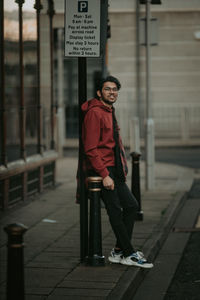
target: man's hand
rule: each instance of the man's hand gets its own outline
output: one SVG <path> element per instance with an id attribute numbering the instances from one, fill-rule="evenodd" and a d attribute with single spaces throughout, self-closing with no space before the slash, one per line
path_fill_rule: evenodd
<path id="1" fill-rule="evenodd" d="M 103 180 L 103 187 L 104 185 L 105 189 L 110 190 L 114 190 L 114 183 L 113 179 L 109 176 L 106 176 Z"/>

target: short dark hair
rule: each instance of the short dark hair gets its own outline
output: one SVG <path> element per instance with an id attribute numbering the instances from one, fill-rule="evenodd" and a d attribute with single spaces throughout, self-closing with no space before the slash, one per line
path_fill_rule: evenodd
<path id="1" fill-rule="evenodd" d="M 112 76 L 107 76 L 106 78 L 102 78 L 99 82 L 97 86 L 97 90 L 100 90 L 101 91 L 105 82 L 112 82 L 116 84 L 118 90 L 120 90 L 121 86 L 121 84 L 118 79 Z"/>

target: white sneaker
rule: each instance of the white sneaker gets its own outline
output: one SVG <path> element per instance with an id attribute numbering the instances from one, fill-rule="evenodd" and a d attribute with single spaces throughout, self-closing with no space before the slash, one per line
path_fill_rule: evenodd
<path id="1" fill-rule="evenodd" d="M 146 262 L 147 261 L 145 257 L 144 256 L 143 252 L 139 251 L 136 251 L 137 254 L 139 258 L 144 260 Z"/>
<path id="2" fill-rule="evenodd" d="M 121 264 L 129 266 L 135 266 L 143 268 L 152 268 L 153 266 L 153 264 L 148 262 L 144 257 L 143 253 L 138 251 L 134 253 L 127 257 L 123 257 L 120 261 Z"/>
<path id="3" fill-rule="evenodd" d="M 112 263 L 120 263 L 122 258 L 123 253 L 121 252 L 123 251 L 117 252 L 116 253 L 114 247 L 111 252 L 109 258 L 108 256 L 108 260 Z"/>

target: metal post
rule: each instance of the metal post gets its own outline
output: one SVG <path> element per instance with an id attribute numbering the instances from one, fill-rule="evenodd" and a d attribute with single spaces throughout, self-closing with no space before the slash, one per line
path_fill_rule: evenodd
<path id="1" fill-rule="evenodd" d="M 8 241 L 7 248 L 8 246 L 7 267 L 7 300 L 11 300 L 16 299 L 24 300 L 25 299 L 24 290 L 24 259 L 23 246 L 24 248 L 23 240 L 23 236 L 26 231 L 27 231 L 27 227 L 22 224 L 11 224 L 3 228 L 8 235 Z"/>
<path id="2" fill-rule="evenodd" d="M 102 254 L 102 241 L 101 220 L 101 205 L 100 198 L 101 186 L 102 178 L 100 177 L 88 177 L 88 184 L 90 203 L 90 218 L 89 239 L 89 253 L 87 261 L 88 264 L 92 266 L 104 266 L 105 264 L 105 258 Z"/>
<path id="3" fill-rule="evenodd" d="M 153 127 L 152 110 L 151 88 L 151 23 L 150 10 L 151 0 L 146 0 L 146 166 L 145 170 L 146 174 L 146 188 L 147 190 L 155 188 L 154 187 L 154 161 L 155 159 L 153 155 L 154 151 L 152 148 L 154 144 L 154 134 L 153 136 L 154 131 L 150 129 Z"/>
<path id="4" fill-rule="evenodd" d="M 102 78 L 106 78 L 106 77 L 108 74 L 108 45 L 106 42 L 105 48 L 105 52 L 102 56 Z"/>
<path id="5" fill-rule="evenodd" d="M 151 26 L 150 7 L 150 1 L 152 0 L 147 0 L 146 3 L 146 102 L 146 115 L 147 119 L 152 116 L 152 112 L 151 93 L 151 43 L 150 38 L 151 34 L 151 30 L 150 26 Z"/>
<path id="6" fill-rule="evenodd" d="M 43 7 L 40 0 L 35 0 L 35 3 L 34 8 L 36 9 L 37 19 L 37 115 L 38 119 L 37 126 L 37 137 L 38 141 L 37 148 L 39 154 L 43 154 L 43 149 L 42 134 L 43 130 L 42 123 L 42 107 L 40 91 L 40 59 L 41 61 L 40 48 L 40 12 Z"/>
<path id="7" fill-rule="evenodd" d="M 20 61 L 19 59 L 20 73 L 20 146 L 21 158 L 25 160 L 26 158 L 25 139 L 25 111 L 24 92 L 24 75 L 23 56 L 23 15 L 22 8 L 24 1 L 25 0 L 17 0 L 14 2 L 18 3 L 19 7 L 19 46 L 20 52 L 19 50 L 19 55 Z"/>
<path id="8" fill-rule="evenodd" d="M 60 158 L 61 157 L 63 156 L 63 150 L 65 139 L 66 134 L 65 133 L 65 114 L 64 107 L 65 109 L 64 98 L 64 84 L 63 80 L 64 76 L 64 68 L 63 63 L 64 65 L 63 56 L 63 29 L 59 28 L 57 31 L 58 42 L 56 43 L 58 44 L 57 49 L 57 60 L 58 64 L 57 71 L 57 76 L 58 96 L 58 107 L 57 112 L 58 136 L 58 140 L 57 145 Z"/>
<path id="9" fill-rule="evenodd" d="M 129 122 L 130 139 L 130 153 L 132 152 L 136 152 L 140 153 L 140 131 L 139 118 L 136 117 L 132 119 Z"/>
<path id="10" fill-rule="evenodd" d="M 54 44 L 53 35 L 53 17 L 55 13 L 53 0 L 48 0 L 48 10 L 47 12 L 49 16 L 49 23 L 50 41 L 50 66 L 51 84 L 51 91 L 50 95 L 51 99 L 51 149 L 55 149 L 54 131 L 55 123 L 55 113 L 56 107 L 54 103 L 54 84 L 53 62 L 53 42 Z"/>
<path id="11" fill-rule="evenodd" d="M 5 63 L 4 42 L 4 1 L 1 1 L 0 4 L 0 100 L 0 140 L 1 138 L 0 147 L 1 147 L 0 152 L 1 155 L 0 160 L 0 164 L 2 164 L 7 167 L 7 157 L 6 148 L 7 128 L 7 114 L 6 110 L 5 89 Z"/>
<path id="12" fill-rule="evenodd" d="M 141 74 L 141 70 L 140 53 L 140 5 L 139 1 L 141 0 L 136 0 L 136 90 L 137 108 L 137 116 L 139 119 L 139 128 L 142 129 L 142 107 L 141 86 L 141 77 L 140 79 Z"/>
<path id="13" fill-rule="evenodd" d="M 111 36 L 108 36 L 108 21 L 109 23 L 108 16 L 108 0 L 102 0 L 101 3 L 101 28 L 100 32 L 101 36 L 101 45 L 102 63 L 102 76 L 100 77 L 105 78 L 108 74 L 108 46 L 107 39 Z"/>
<path id="14" fill-rule="evenodd" d="M 137 220 L 143 220 L 143 212 L 141 208 L 141 198 L 140 181 L 140 169 L 139 162 L 141 155 L 142 154 L 135 152 L 133 152 L 130 154 L 132 158 L 132 171 L 131 186 L 131 190 L 133 194 L 138 202 L 138 206 L 137 217 L 136 215 Z"/>
<path id="15" fill-rule="evenodd" d="M 83 115 L 81 109 L 82 104 L 86 101 L 87 97 L 87 61 L 85 57 L 79 57 L 78 60 L 78 81 L 79 89 L 78 87 L 79 107 L 79 168 L 80 170 L 78 179 L 80 183 L 80 256 L 81 262 L 84 262 L 88 253 L 88 200 L 86 196 L 85 182 L 85 178 L 83 170 L 83 166 L 84 154 L 82 140 L 82 131 Z"/>

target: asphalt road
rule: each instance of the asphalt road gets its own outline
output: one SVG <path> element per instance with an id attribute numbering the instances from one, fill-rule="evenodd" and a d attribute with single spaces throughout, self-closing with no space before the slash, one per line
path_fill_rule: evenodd
<path id="1" fill-rule="evenodd" d="M 197 169 L 200 169 L 200 147 L 162 147 L 158 148 L 158 146 L 155 150 L 155 160 L 159 162 L 173 163 L 179 165 Z M 64 154 L 66 156 L 78 157 L 78 149 L 65 149 Z M 130 160 L 129 151 L 126 151 L 127 157 Z M 144 159 L 144 151 L 142 151 L 142 159 Z"/>
<path id="2" fill-rule="evenodd" d="M 177 268 L 174 276 L 163 300 L 198 300 L 200 299 L 200 228 L 195 228 L 199 231 L 195 232 L 192 232 L 183 253 L 180 261 Z M 200 196 L 200 179 L 196 179 L 194 182 L 188 197 L 189 201 L 195 200 L 199 202 Z"/>
<path id="3" fill-rule="evenodd" d="M 179 165 L 188 167 L 196 169 L 200 169 L 200 147 L 170 147 L 166 148 L 156 148 L 155 151 L 155 157 L 156 161 L 160 162 L 173 163 Z"/>
<path id="4" fill-rule="evenodd" d="M 168 289 L 164 300 L 200 300 L 200 231 L 192 233 L 185 249 L 181 260 L 179 264 L 174 277 Z"/>

